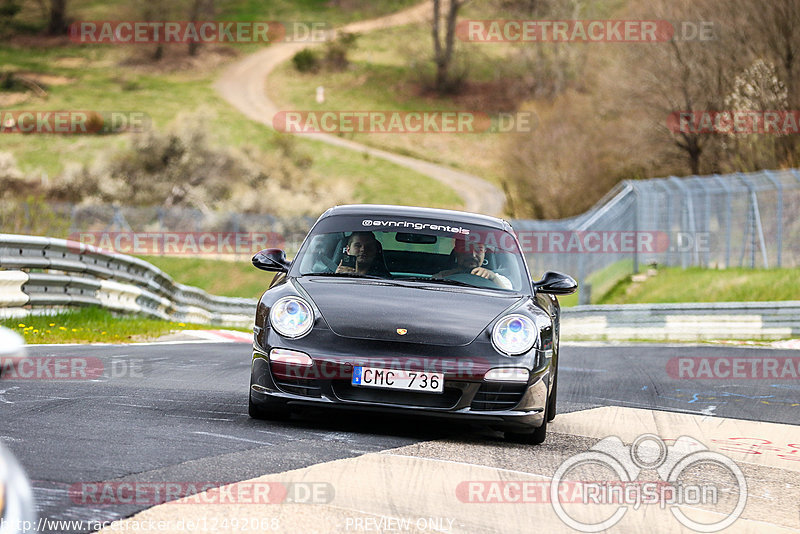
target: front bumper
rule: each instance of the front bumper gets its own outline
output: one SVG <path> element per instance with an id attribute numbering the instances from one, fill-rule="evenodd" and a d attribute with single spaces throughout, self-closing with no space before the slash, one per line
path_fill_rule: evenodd
<path id="1" fill-rule="evenodd" d="M 444 393 L 421 393 L 351 386 L 352 358 L 315 358 L 315 368 L 293 369 L 282 363 L 269 361 L 266 351 L 255 350 L 252 364 L 250 394 L 251 401 L 257 404 L 327 407 L 356 410 L 378 411 L 384 413 L 413 413 L 417 415 L 475 421 L 504 430 L 527 432 L 542 425 L 551 376 L 550 359 L 546 360 L 547 364 L 531 373 L 528 383 L 490 382 L 483 380 L 484 368 L 471 369 L 469 373 L 455 368 L 433 370 L 444 372 Z M 402 368 L 380 359 L 358 358 L 358 364 L 392 368 Z"/>

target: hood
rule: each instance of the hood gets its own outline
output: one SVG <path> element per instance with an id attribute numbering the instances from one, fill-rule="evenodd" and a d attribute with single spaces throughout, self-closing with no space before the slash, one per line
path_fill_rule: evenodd
<path id="1" fill-rule="evenodd" d="M 408 284 L 359 279 L 305 278 L 296 282 L 314 302 L 332 331 L 341 337 L 379 340 L 397 342 L 422 343 L 446 346 L 462 346 L 470 343 L 502 312 L 525 297 L 517 294 L 443 286 Z M 405 336 L 398 334 L 397 329 L 407 329 Z"/>

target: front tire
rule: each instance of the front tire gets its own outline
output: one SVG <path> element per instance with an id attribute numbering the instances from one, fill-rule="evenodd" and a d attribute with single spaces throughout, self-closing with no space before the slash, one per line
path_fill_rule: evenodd
<path id="1" fill-rule="evenodd" d="M 555 375 L 554 376 L 552 390 L 549 398 L 547 410 L 547 421 L 549 422 L 553 420 L 556 416 L 557 410 L 556 406 L 557 398 L 557 386 L 558 368 L 556 367 Z"/>
<path id="2" fill-rule="evenodd" d="M 279 404 L 266 404 L 255 402 L 254 401 L 251 393 L 249 397 L 248 410 L 249 416 L 254 419 L 262 420 L 281 421 L 289 420 L 291 412 L 288 406 Z"/>
<path id="3" fill-rule="evenodd" d="M 547 428 L 549 417 L 549 401 L 545 408 L 545 412 L 542 425 L 529 433 L 522 433 L 507 431 L 504 434 L 506 440 L 518 443 L 538 445 L 544 442 L 546 438 Z"/>

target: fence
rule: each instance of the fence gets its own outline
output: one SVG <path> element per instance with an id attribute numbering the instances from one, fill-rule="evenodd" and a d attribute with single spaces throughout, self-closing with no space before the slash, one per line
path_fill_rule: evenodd
<path id="1" fill-rule="evenodd" d="M 580 304 L 589 304 L 592 284 L 599 273 L 612 268 L 615 276 L 638 272 L 640 266 L 654 263 L 666 266 L 725 268 L 736 266 L 751 267 L 794 267 L 800 264 L 800 174 L 797 169 L 683 178 L 669 178 L 621 182 L 592 209 L 576 217 L 554 221 L 518 220 L 511 222 L 520 235 L 527 234 L 526 254 L 533 274 L 537 276 L 546 270 L 564 271 L 577 278 L 580 288 Z M 282 235 L 287 250 L 295 251 L 313 222 L 311 217 L 279 218 L 264 214 L 206 213 L 197 210 L 177 208 L 155 208 L 0 202 L 0 227 L 1 231 L 66 237 L 72 233 L 90 231 L 134 230 L 138 232 L 196 231 L 271 232 Z"/>
<path id="2" fill-rule="evenodd" d="M 574 275 L 582 288 L 580 304 L 588 304 L 592 275 L 617 264 L 635 274 L 641 265 L 655 263 L 668 266 L 719 268 L 740 267 L 796 267 L 800 264 L 800 173 L 796 169 L 682 178 L 673 177 L 620 183 L 592 209 L 574 218 L 552 221 L 517 220 L 512 223 L 518 232 L 531 232 L 536 237 L 562 233 L 557 247 L 545 240 L 527 256 L 532 271 L 559 270 Z M 629 245 L 623 252 L 618 244 L 626 238 L 613 238 L 612 234 L 627 234 Z"/>

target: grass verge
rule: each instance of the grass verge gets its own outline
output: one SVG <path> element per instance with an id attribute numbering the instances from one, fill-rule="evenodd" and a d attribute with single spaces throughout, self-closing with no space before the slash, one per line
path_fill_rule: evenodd
<path id="1" fill-rule="evenodd" d="M 208 329 L 210 325 L 204 325 L 166 321 L 140 316 L 129 315 L 119 316 L 105 309 L 93 307 L 62 311 L 54 315 L 32 316 L 21 319 L 0 319 L 0 324 L 21 334 L 28 344 L 66 343 L 128 343 L 153 339 L 177 330 L 195 330 Z M 237 330 L 248 331 L 246 328 Z"/>
<path id="2" fill-rule="evenodd" d="M 152 256 L 143 256 L 140 258 L 154 265 L 168 274 L 177 282 L 201 288 L 211 294 L 216 295 L 234 297 L 257 298 L 268 288 L 274 274 L 259 270 L 253 267 L 249 257 L 243 258 L 239 261 L 232 261 L 182 257 Z"/>
<path id="3" fill-rule="evenodd" d="M 626 259 L 609 265 L 604 268 L 594 272 L 588 276 L 585 282 L 590 286 L 590 300 L 591 304 L 605 303 L 603 299 L 618 285 L 629 279 L 632 271 L 632 260 Z M 576 306 L 579 302 L 579 294 L 587 289 L 579 284 L 578 291 L 574 294 L 559 298 L 562 307 Z"/>
<path id="4" fill-rule="evenodd" d="M 779 301 L 800 300 L 800 268 L 754 270 L 738 268 L 723 270 L 714 270 L 698 268 L 662 268 L 653 276 L 642 282 L 633 283 L 629 276 L 615 286 L 599 303 L 608 304 L 714 302 Z"/>

